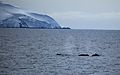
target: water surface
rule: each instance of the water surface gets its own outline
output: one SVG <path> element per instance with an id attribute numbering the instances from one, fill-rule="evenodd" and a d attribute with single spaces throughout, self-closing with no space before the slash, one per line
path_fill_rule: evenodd
<path id="1" fill-rule="evenodd" d="M 2 29 L 1 27 L 0 32 L 0 75 L 120 75 L 120 31 L 112 31 L 88 30 L 60 30 L 38 29 L 12 29 Z M 97 53 L 101 55 L 102 56 L 95 57 L 91 57 L 92 53 L 93 54 Z M 91 55 L 89 56 L 83 57 L 77 55 L 81 54 L 85 54 L 84 53 Z M 57 53 L 64 54 L 66 55 L 64 56 L 56 55 Z"/>

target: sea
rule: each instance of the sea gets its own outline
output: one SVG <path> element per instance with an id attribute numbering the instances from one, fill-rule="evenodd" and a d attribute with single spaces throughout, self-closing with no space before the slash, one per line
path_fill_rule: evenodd
<path id="1" fill-rule="evenodd" d="M 70 29 L 36 29 L 16 28 L 0 28 L 0 75 L 120 75 L 120 31 L 118 30 L 90 30 Z M 98 54 L 97 56 L 93 56 L 94 54 Z M 85 57 L 84 54 L 88 54 Z"/>

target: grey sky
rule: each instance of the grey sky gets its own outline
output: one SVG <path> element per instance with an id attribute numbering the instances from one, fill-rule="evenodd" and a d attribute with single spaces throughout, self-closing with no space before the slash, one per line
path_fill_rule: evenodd
<path id="1" fill-rule="evenodd" d="M 53 17 L 57 22 L 63 26 L 68 26 L 72 28 L 81 29 L 120 29 L 120 0 L 0 0 L 20 7 L 22 7 L 21 8 L 29 10 L 47 14 Z"/>

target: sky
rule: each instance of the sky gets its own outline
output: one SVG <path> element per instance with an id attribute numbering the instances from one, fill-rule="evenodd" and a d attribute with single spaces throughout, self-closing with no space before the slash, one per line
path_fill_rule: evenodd
<path id="1" fill-rule="evenodd" d="M 70 27 L 73 29 L 105 29 L 120 30 L 120 0 L 0 0 L 1 1 L 12 4 L 13 5 L 17 6 L 26 10 L 34 11 L 35 12 L 47 14 L 55 19 L 61 26 Z"/>

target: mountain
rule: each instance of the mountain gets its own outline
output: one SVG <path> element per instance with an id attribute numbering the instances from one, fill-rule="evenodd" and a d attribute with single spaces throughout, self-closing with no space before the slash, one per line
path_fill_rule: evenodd
<path id="1" fill-rule="evenodd" d="M 18 7 L 13 6 L 9 4 L 7 4 L 0 2 L 0 28 L 40 28 L 44 29 L 42 28 L 47 29 L 60 29 L 61 27 L 53 18 L 47 15 L 39 14 L 40 13 L 35 13 L 23 10 L 24 9 L 21 9 Z"/>

